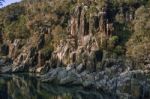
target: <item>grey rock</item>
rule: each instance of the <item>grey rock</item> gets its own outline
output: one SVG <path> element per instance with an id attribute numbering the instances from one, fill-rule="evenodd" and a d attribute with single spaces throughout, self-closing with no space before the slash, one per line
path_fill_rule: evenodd
<path id="1" fill-rule="evenodd" d="M 12 66 L 12 72 L 21 72 L 25 70 L 25 65 L 21 65 L 17 66 Z"/>
<path id="2" fill-rule="evenodd" d="M 36 68 L 36 73 L 43 73 L 47 71 L 47 68 L 44 66 Z"/>
<path id="3" fill-rule="evenodd" d="M 10 66 L 2 66 L 4 67 L 0 67 L 0 73 L 11 73 L 12 71 L 12 67 Z"/>
<path id="4" fill-rule="evenodd" d="M 76 69 L 78 73 L 84 72 L 82 71 L 85 69 L 83 64 L 81 63 L 82 64 L 78 65 Z"/>
<path id="5" fill-rule="evenodd" d="M 72 72 L 68 72 L 68 75 L 64 78 L 60 80 L 60 84 L 64 84 L 62 85 L 66 84 L 70 84 L 77 80 L 78 77 L 76 73 Z"/>
<path id="6" fill-rule="evenodd" d="M 70 64 L 68 65 L 67 65 L 66 69 L 67 71 L 71 70 L 75 68 L 75 64 Z"/>
<path id="7" fill-rule="evenodd" d="M 55 69 L 52 69 L 47 73 L 41 76 L 41 80 L 44 82 L 53 82 L 57 80 L 58 72 L 62 71 L 62 69 L 63 68 L 59 67 Z"/>
<path id="8" fill-rule="evenodd" d="M 57 79 L 61 80 L 62 79 L 66 77 L 67 75 L 68 77 L 68 72 L 64 69 L 62 69 L 62 70 L 58 72 Z"/>
<path id="9" fill-rule="evenodd" d="M 5 61 L 2 59 L 0 59 L 0 66 L 3 65 L 4 65 Z"/>

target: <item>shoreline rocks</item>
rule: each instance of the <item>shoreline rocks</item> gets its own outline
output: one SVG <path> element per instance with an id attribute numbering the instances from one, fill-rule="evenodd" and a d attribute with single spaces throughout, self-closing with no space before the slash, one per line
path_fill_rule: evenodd
<path id="1" fill-rule="evenodd" d="M 43 82 L 51 83 L 55 83 L 55 84 L 68 86 L 69 85 L 73 86 L 78 85 L 82 86 L 86 88 L 93 88 L 110 92 L 119 96 L 121 96 L 123 95 L 132 97 L 134 99 L 139 98 L 144 95 L 146 96 L 146 94 L 150 94 L 150 90 L 148 90 L 146 89 L 150 88 L 150 80 L 149 80 L 146 78 L 145 77 L 144 71 L 139 70 L 135 70 L 121 73 L 119 75 L 111 77 L 109 75 L 106 71 L 104 71 L 89 73 L 88 71 L 84 71 L 80 73 L 78 73 L 75 69 L 71 70 L 66 70 L 65 68 L 59 67 L 58 68 L 50 70 L 48 73 L 40 76 L 40 80 Z M 122 99 L 124 99 L 123 97 Z M 145 82 L 146 81 L 148 82 Z"/>
<path id="2" fill-rule="evenodd" d="M 47 66 L 46 65 L 41 67 L 29 67 L 24 65 L 26 64 L 21 64 L 17 66 L 11 65 L 13 64 L 7 64 L 9 63 L 3 64 L 6 62 L 2 61 L 1 60 L 0 69 L 0 73 L 17 73 L 21 72 L 21 73 L 26 71 L 27 72 L 37 73 L 41 74 L 40 77 L 41 82 L 50 83 L 54 83 L 58 85 L 67 86 L 82 86 L 85 88 L 93 88 L 97 90 L 102 90 L 116 95 L 119 97 L 123 96 L 126 97 L 130 97 L 134 99 L 140 98 L 143 97 L 150 97 L 150 72 L 147 71 L 149 70 L 132 70 L 123 66 L 118 65 L 114 65 L 109 67 L 105 67 L 104 69 L 98 70 L 94 72 L 89 71 L 86 69 L 84 69 L 84 65 L 83 64 L 79 64 L 77 67 L 76 64 L 71 64 L 67 66 L 69 67 L 62 67 L 50 68 Z M 121 99 L 125 99 L 123 98 L 118 98 Z M 73 67 L 71 66 L 74 65 Z"/>

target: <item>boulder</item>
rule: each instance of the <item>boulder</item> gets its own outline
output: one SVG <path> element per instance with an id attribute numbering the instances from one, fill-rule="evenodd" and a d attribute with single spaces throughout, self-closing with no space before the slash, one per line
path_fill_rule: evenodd
<path id="1" fill-rule="evenodd" d="M 31 73 L 35 73 L 36 71 L 36 67 L 32 67 L 30 68 L 29 69 L 30 74 Z"/>
<path id="2" fill-rule="evenodd" d="M 78 77 L 76 73 L 72 72 L 68 72 L 68 75 L 60 80 L 60 84 L 63 85 L 71 84 L 75 81 L 78 80 Z"/>
<path id="3" fill-rule="evenodd" d="M 60 67 L 55 68 L 57 69 L 52 69 L 47 73 L 41 76 L 41 80 L 44 82 L 50 82 L 59 83 L 57 81 L 58 73 L 62 71 L 63 69 Z"/>
<path id="4" fill-rule="evenodd" d="M 12 67 L 10 66 L 2 66 L 4 67 L 0 67 L 0 73 L 11 73 L 12 71 Z"/>
<path id="5" fill-rule="evenodd" d="M 68 65 L 67 65 L 66 69 L 67 71 L 71 70 L 75 68 L 75 64 L 70 64 Z"/>
<path id="6" fill-rule="evenodd" d="M 69 85 L 67 84 L 74 85 L 82 83 L 81 82 L 80 75 L 79 75 L 74 71 L 76 70 L 70 70 L 69 72 L 68 70 L 67 76 L 60 80 L 60 84 L 63 85 Z"/>
<path id="7" fill-rule="evenodd" d="M 82 77 L 83 81 L 82 83 L 84 87 L 92 87 L 95 83 L 95 78 L 94 74 L 84 74 L 86 75 Z"/>
<path id="8" fill-rule="evenodd" d="M 12 66 L 12 72 L 21 72 L 25 71 L 25 65 L 23 63 L 22 65 L 16 66 Z"/>
<path id="9" fill-rule="evenodd" d="M 64 69 L 62 69 L 62 70 L 58 72 L 57 80 L 58 79 L 62 79 L 66 77 L 67 75 L 68 77 L 68 72 Z"/>
<path id="10" fill-rule="evenodd" d="M 85 67 L 82 63 L 80 64 L 76 67 L 76 71 L 79 73 L 83 72 L 85 69 Z"/>
<path id="11" fill-rule="evenodd" d="M 36 69 L 36 73 L 39 73 L 44 72 L 45 67 L 39 67 Z"/>

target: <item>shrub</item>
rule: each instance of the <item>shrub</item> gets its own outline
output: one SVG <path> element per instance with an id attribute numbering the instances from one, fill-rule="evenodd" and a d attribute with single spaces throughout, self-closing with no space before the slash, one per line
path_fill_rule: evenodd
<path id="1" fill-rule="evenodd" d="M 108 48 L 110 49 L 114 48 L 117 44 L 119 39 L 118 36 L 113 36 L 109 38 L 108 43 Z"/>

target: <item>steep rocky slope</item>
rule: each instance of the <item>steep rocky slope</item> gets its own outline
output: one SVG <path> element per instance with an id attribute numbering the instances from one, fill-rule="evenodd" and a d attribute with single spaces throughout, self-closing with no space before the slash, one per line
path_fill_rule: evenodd
<path id="1" fill-rule="evenodd" d="M 114 0 L 43 0 L 23 0 L 22 2 L 10 5 L 0 10 L 0 42 L 1 50 L 0 73 L 23 72 L 29 72 L 48 73 L 42 76 L 42 81 L 54 82 L 60 84 L 79 84 L 87 87 L 92 86 L 106 90 L 113 91 L 118 94 L 127 93 L 132 96 L 139 97 L 146 96 L 149 91 L 145 87 L 149 88 L 149 83 L 150 56 L 150 14 L 149 10 L 150 2 L 149 0 L 122 0 L 118 1 Z M 137 87 L 137 90 L 132 90 Z"/>
<path id="2" fill-rule="evenodd" d="M 25 0 L 20 3 L 11 5 L 5 8 L 1 9 L 1 16 L 0 20 L 1 24 L 1 56 L 5 56 L 11 60 L 12 60 L 15 67 L 21 65 L 28 65 L 25 70 L 29 70 L 30 66 L 34 68 L 43 66 L 46 64 L 52 65 L 49 67 L 58 67 L 63 65 L 66 66 L 69 64 L 80 64 L 84 65 L 84 68 L 94 71 L 100 68 L 107 67 L 103 65 L 116 63 L 115 59 L 125 60 L 125 58 L 129 57 L 132 63 L 141 63 L 142 68 L 148 66 L 149 62 L 142 62 L 145 61 L 149 61 L 149 27 L 149 23 L 148 19 L 149 13 L 145 14 L 148 10 L 149 2 L 145 0 L 137 1 L 109 1 L 101 0 L 93 1 L 95 0 L 88 1 L 84 0 L 72 1 L 62 0 L 62 2 L 45 0 L 46 1 L 36 1 Z M 137 58 L 134 58 L 138 55 L 143 59 Z M 135 50 L 141 48 L 143 50 Z M 138 15 L 142 13 L 142 16 Z M 139 68 L 140 66 L 135 67 Z"/>

